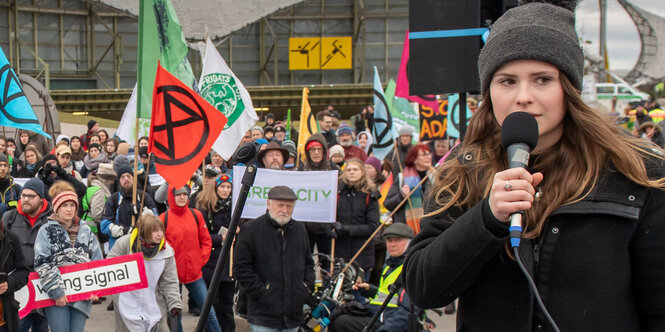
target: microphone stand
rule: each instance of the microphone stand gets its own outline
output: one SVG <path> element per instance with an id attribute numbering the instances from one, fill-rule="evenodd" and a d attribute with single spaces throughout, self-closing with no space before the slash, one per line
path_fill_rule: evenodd
<path id="1" fill-rule="evenodd" d="M 362 332 L 370 332 L 374 326 L 385 309 L 392 299 L 403 286 L 399 283 L 401 275 L 400 275 L 395 283 L 388 286 L 389 293 L 378 310 L 375 313 L 372 317 L 371 321 L 365 327 Z"/>
<path id="2" fill-rule="evenodd" d="M 231 246 L 234 241 L 241 214 L 248 196 L 249 191 L 253 184 L 257 173 L 257 167 L 253 164 L 247 166 L 241 181 L 242 184 L 234 212 L 232 216 L 226 236 L 223 242 L 222 250 L 217 262 L 207 295 L 206 300 L 201 312 L 196 328 L 195 332 L 203 332 L 213 303 L 216 298 L 222 273 L 225 266 L 228 262 Z"/>

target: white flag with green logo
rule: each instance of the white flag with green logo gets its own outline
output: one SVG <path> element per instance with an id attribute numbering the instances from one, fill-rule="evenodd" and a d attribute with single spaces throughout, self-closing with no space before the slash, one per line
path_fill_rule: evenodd
<path id="1" fill-rule="evenodd" d="M 202 71 L 199 83 L 200 93 L 202 97 L 227 117 L 228 122 L 211 148 L 218 153 L 227 161 L 236 149 L 245 133 L 258 121 L 250 96 L 247 90 L 230 69 L 215 47 L 211 40 L 207 38 L 206 43 Z"/>

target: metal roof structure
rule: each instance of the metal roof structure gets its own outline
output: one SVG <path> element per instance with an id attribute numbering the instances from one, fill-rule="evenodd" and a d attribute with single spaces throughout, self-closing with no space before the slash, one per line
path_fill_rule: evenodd
<path id="1" fill-rule="evenodd" d="M 281 9 L 294 5 L 304 0 L 170 0 L 178 15 L 178 18 L 186 38 L 200 40 L 204 40 L 207 31 L 213 40 L 223 37 Z M 139 0 L 93 0 L 96 2 L 124 11 L 131 15 L 138 17 L 139 13 Z"/>
<path id="2" fill-rule="evenodd" d="M 650 79 L 659 80 L 665 78 L 665 17 L 659 16 L 649 12 L 632 4 L 626 0 L 618 0 L 635 23 L 639 33 L 641 42 L 641 51 L 635 67 L 631 70 L 626 79 L 634 82 L 645 77 Z"/>

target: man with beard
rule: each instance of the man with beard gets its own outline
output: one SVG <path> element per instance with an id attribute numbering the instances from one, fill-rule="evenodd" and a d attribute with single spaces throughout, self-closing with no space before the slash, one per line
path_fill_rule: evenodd
<path id="1" fill-rule="evenodd" d="M 112 248 L 117 238 L 130 233 L 132 229 L 132 214 L 138 219 L 141 214 L 151 213 L 158 216 L 156 204 L 150 195 L 146 193 L 143 211 L 139 211 L 141 204 L 142 192 L 137 190 L 136 205 L 132 205 L 133 183 L 133 169 L 127 165 L 123 165 L 118 168 L 117 173 L 120 190 L 109 197 L 105 204 L 101 224 L 101 230 L 109 239 L 109 249 Z"/>
<path id="2" fill-rule="evenodd" d="M 268 144 L 263 150 L 259 151 L 257 159 L 261 168 L 264 168 L 276 170 L 283 170 L 285 161 L 289 160 L 289 152 L 285 149 L 281 147 L 279 143 L 273 141 Z"/>
<path id="3" fill-rule="evenodd" d="M 353 144 L 355 132 L 351 127 L 346 124 L 342 124 L 337 131 L 337 140 L 342 147 L 344 148 L 345 160 L 356 158 L 361 159 L 364 163 L 367 158 L 367 155 L 363 149 Z"/>
<path id="4" fill-rule="evenodd" d="M 16 209 L 5 212 L 2 218 L 5 229 L 16 235 L 21 244 L 21 248 L 25 261 L 31 272 L 34 271 L 34 245 L 39 229 L 48 222 L 48 218 L 53 212 L 50 204 L 45 198 L 45 188 L 43 182 L 36 178 L 32 178 L 25 183 L 21 192 L 21 196 Z M 48 331 L 48 324 L 45 316 L 34 310 L 19 321 L 19 331 L 27 331 L 31 328 L 32 331 L 37 332 Z"/>
<path id="5" fill-rule="evenodd" d="M 308 238 L 304 226 L 291 218 L 297 197 L 291 189 L 285 186 L 275 186 L 268 192 L 267 213 L 243 225 L 238 237 L 234 266 L 234 274 L 241 285 L 248 292 L 248 304 L 247 319 L 252 326 L 252 331 L 257 330 L 270 332 L 274 331 L 295 332 L 303 322 L 303 305 L 309 302 L 311 292 L 314 288 L 314 264 L 309 247 Z"/>

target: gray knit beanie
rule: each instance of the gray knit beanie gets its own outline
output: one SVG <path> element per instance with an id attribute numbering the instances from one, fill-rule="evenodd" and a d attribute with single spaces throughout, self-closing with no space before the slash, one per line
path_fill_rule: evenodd
<path id="1" fill-rule="evenodd" d="M 483 93 L 488 89 L 494 73 L 503 65 L 515 60 L 539 60 L 550 63 L 558 67 L 570 80 L 574 86 L 581 90 L 583 79 L 584 59 L 575 28 L 575 16 L 574 11 L 578 0 L 522 0 L 518 6 L 507 11 L 493 24 L 487 41 L 480 54 L 478 63 L 481 83 L 481 89 Z"/>

